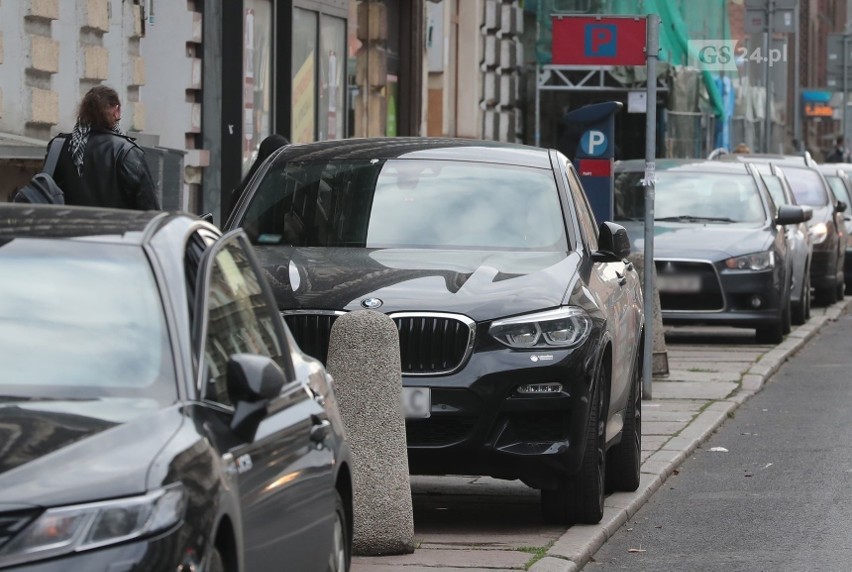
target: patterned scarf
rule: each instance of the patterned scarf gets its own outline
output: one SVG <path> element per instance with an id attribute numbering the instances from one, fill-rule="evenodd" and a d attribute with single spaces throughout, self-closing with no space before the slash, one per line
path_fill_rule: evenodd
<path id="1" fill-rule="evenodd" d="M 82 124 L 78 121 L 74 127 L 71 136 L 70 149 L 73 161 L 77 169 L 78 175 L 82 176 L 85 150 L 91 130 L 91 126 L 87 124 Z M 119 124 L 115 124 L 112 129 L 113 133 L 120 136 L 125 136 L 121 130 Z"/>

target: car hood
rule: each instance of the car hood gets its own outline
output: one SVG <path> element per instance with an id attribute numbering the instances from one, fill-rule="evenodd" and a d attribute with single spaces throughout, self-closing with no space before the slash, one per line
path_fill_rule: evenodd
<path id="1" fill-rule="evenodd" d="M 51 506 L 92 501 L 141 493 L 146 490 L 148 468 L 153 459 L 178 429 L 183 417 L 177 405 L 162 409 L 155 401 L 146 399 L 106 398 L 102 399 L 69 400 L 5 401 L 0 404 L 0 505 L 21 502 L 41 506 Z"/>
<path id="2" fill-rule="evenodd" d="M 258 246 L 256 250 L 282 310 L 301 309 L 345 310 L 363 309 L 361 302 L 369 297 L 383 301 L 379 311 L 387 313 L 402 311 L 427 311 L 460 313 L 479 321 L 560 306 L 576 275 L 580 258 L 576 253 L 554 252 L 514 252 L 395 249 L 267 247 Z"/>
<path id="3" fill-rule="evenodd" d="M 680 258 L 718 260 L 749 253 L 767 250 L 774 239 L 767 227 L 738 224 L 693 224 L 656 222 L 654 230 L 654 258 Z M 633 251 L 644 251 L 644 224 L 624 220 L 623 225 L 627 228 Z"/>

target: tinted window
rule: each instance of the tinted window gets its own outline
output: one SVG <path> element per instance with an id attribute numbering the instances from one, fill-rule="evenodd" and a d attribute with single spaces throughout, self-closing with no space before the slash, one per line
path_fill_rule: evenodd
<path id="1" fill-rule="evenodd" d="M 290 244 L 298 246 L 452 248 L 539 250 L 565 250 L 567 246 L 557 189 L 552 171 L 528 167 L 455 161 L 406 160 L 343 161 L 278 164 L 267 172 L 252 200 L 241 224 L 255 244 Z"/>
<path id="2" fill-rule="evenodd" d="M 596 251 L 598 247 L 598 231 L 595 218 L 594 213 L 589 204 L 583 188 L 570 163 L 566 162 L 566 171 L 568 175 L 570 193 L 574 199 L 580 224 L 587 238 L 589 250 Z"/>
<path id="3" fill-rule="evenodd" d="M 835 176 L 825 176 L 837 200 L 843 201 L 849 204 L 849 196 L 845 185 L 842 179 L 838 176 Z"/>
<path id="4" fill-rule="evenodd" d="M 796 168 L 785 166 L 784 172 L 793 193 L 796 199 L 797 204 L 801 205 L 816 206 L 827 206 L 829 203 L 825 187 L 818 173 L 812 169 L 804 168 Z"/>
<path id="5" fill-rule="evenodd" d="M 253 269 L 245 252 L 237 242 L 231 242 L 216 254 L 212 269 L 207 312 L 208 320 L 205 344 L 205 362 L 208 376 L 205 394 L 207 398 L 226 405 L 231 405 L 226 385 L 227 363 L 230 356 L 237 353 L 244 353 L 268 356 L 274 359 L 285 371 L 283 351 L 273 320 L 273 311 L 267 303 L 257 276 Z"/>
<path id="6" fill-rule="evenodd" d="M 784 191 L 783 185 L 779 177 L 772 175 L 762 175 L 767 188 L 772 198 L 776 205 L 781 205 L 788 204 Z"/>
<path id="7" fill-rule="evenodd" d="M 726 173 L 675 171 L 657 171 L 655 189 L 655 219 L 690 217 L 718 219 L 723 221 L 757 223 L 765 221 L 766 213 L 755 182 L 751 175 Z M 615 180 L 615 220 L 644 220 L 644 188 L 641 183 L 644 172 L 623 172 L 617 174 Z"/>
<path id="8" fill-rule="evenodd" d="M 18 239 L 0 244 L 0 344 L 0 394 L 7 393 L 52 397 L 151 397 L 170 404 L 176 397 L 175 371 L 159 291 L 147 259 L 140 247 L 97 243 L 27 239 Z"/>

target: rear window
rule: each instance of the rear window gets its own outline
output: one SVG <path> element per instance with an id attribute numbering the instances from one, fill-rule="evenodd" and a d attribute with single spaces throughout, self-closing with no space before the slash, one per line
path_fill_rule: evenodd
<path id="1" fill-rule="evenodd" d="M 827 206 L 829 202 L 826 189 L 820 176 L 816 171 L 808 168 L 796 168 L 785 166 L 784 173 L 790 185 L 792 191 L 796 199 L 797 204 L 811 206 Z"/>
<path id="2" fill-rule="evenodd" d="M 39 239 L 14 239 L 0 243 L 0 315 L 0 393 L 26 397 L 74 398 L 123 397 L 150 397 L 164 404 L 176 400 L 175 370 L 159 291 L 149 264 L 141 248 L 132 246 Z"/>
<path id="3" fill-rule="evenodd" d="M 667 171 L 658 171 L 656 175 L 655 194 L 655 220 L 684 218 L 703 219 L 720 222 L 763 223 L 766 218 L 765 209 L 755 182 L 751 175 L 707 172 Z M 641 183 L 644 175 L 641 171 L 616 173 L 615 184 L 615 220 L 644 220 L 645 190 Z"/>
<path id="4" fill-rule="evenodd" d="M 389 247 L 533 250 L 567 250 L 567 239 L 556 183 L 550 170 L 529 167 L 456 161 L 398 159 L 376 160 L 365 161 L 293 162 L 274 165 L 264 176 L 252 198 L 241 224 L 255 245 L 286 245 L 316 247 L 338 247 L 383 248 Z"/>

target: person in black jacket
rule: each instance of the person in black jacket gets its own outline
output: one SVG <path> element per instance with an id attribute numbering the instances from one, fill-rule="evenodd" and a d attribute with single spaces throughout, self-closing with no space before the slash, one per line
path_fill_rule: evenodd
<path id="1" fill-rule="evenodd" d="M 146 210 L 159 210 L 160 206 L 155 185 L 144 157 L 144 152 L 134 141 L 120 130 L 121 105 L 117 92 L 111 88 L 101 85 L 89 89 L 80 104 L 77 121 L 70 135 L 58 135 L 66 139 L 53 177 L 64 193 L 66 204 L 71 205 Z"/>

